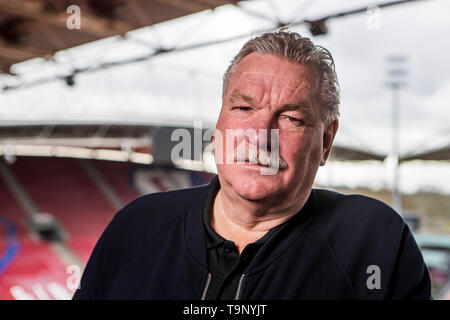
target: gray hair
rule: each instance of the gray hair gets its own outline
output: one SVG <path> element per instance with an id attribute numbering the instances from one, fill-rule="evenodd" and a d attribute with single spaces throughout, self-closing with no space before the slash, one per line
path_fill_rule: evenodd
<path id="1" fill-rule="evenodd" d="M 261 35 L 246 42 L 237 55 L 232 60 L 223 77 L 223 88 L 222 97 L 224 97 L 230 80 L 240 62 L 248 55 L 255 52 L 274 55 L 278 57 L 285 58 L 289 61 L 310 66 L 318 73 L 319 77 L 318 81 L 319 91 L 319 104 L 321 107 L 321 114 L 323 123 L 327 124 L 339 117 L 339 105 L 340 101 L 339 92 L 339 86 L 335 69 L 334 61 L 330 52 L 325 48 L 314 44 L 309 38 L 303 37 L 297 33 L 280 30 L 276 32 L 268 32 Z"/>

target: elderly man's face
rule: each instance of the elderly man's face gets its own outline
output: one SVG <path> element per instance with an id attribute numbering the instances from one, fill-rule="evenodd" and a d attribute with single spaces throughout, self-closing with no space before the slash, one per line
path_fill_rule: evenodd
<path id="1" fill-rule="evenodd" d="M 249 200 L 271 200 L 276 201 L 295 200 L 299 195 L 309 193 L 319 166 L 325 163 L 337 128 L 337 121 L 326 127 L 322 123 L 319 107 L 316 102 L 316 86 L 310 68 L 271 55 L 252 53 L 244 58 L 238 66 L 229 83 L 224 96 L 222 108 L 216 128 L 222 133 L 223 141 L 214 140 L 214 144 L 219 178 L 222 188 Z M 274 174 L 262 174 L 261 169 L 268 169 L 260 165 L 252 163 L 227 163 L 226 156 L 230 159 L 236 151 L 237 143 L 227 143 L 227 139 L 235 139 L 227 134 L 227 129 L 232 129 L 236 132 L 251 129 L 258 134 L 252 137 L 248 134 L 240 141 L 247 146 L 268 143 L 267 149 L 271 151 L 270 136 L 271 129 L 279 129 L 279 155 L 285 162 L 287 168 L 281 168 Z M 267 141 L 259 141 L 265 135 L 258 135 L 261 129 L 267 130 Z M 219 147 L 222 151 L 224 159 L 217 159 Z"/>

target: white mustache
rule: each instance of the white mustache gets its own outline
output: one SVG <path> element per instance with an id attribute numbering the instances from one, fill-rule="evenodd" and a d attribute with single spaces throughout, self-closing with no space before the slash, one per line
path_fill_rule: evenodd
<path id="1" fill-rule="evenodd" d="M 268 151 L 263 148 L 258 148 L 254 146 L 252 147 L 244 148 L 240 145 L 235 152 L 234 160 L 239 163 L 247 162 L 264 166 L 272 168 L 286 169 L 288 166 L 287 162 L 277 153 L 273 153 Z"/>

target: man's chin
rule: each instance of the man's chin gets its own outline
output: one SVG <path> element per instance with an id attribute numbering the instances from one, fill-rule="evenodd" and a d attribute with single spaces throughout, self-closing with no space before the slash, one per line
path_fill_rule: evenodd
<path id="1" fill-rule="evenodd" d="M 267 199 L 272 198 L 279 193 L 280 188 L 280 184 L 267 177 L 263 176 L 255 176 L 249 177 L 245 175 L 241 175 L 234 178 L 232 182 L 232 187 L 235 193 L 240 197 L 250 201 L 262 201 Z"/>

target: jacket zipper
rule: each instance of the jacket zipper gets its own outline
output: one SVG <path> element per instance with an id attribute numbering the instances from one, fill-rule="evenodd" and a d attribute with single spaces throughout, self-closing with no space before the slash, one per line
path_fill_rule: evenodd
<path id="1" fill-rule="evenodd" d="M 236 290 L 235 300 L 238 300 L 241 292 L 241 289 L 244 277 L 245 277 L 245 274 L 242 274 L 239 281 L 237 291 Z"/>
<path id="2" fill-rule="evenodd" d="M 209 272 L 207 278 L 206 283 L 201 296 L 201 300 L 205 300 L 206 299 L 206 295 L 211 281 L 212 276 Z"/>

